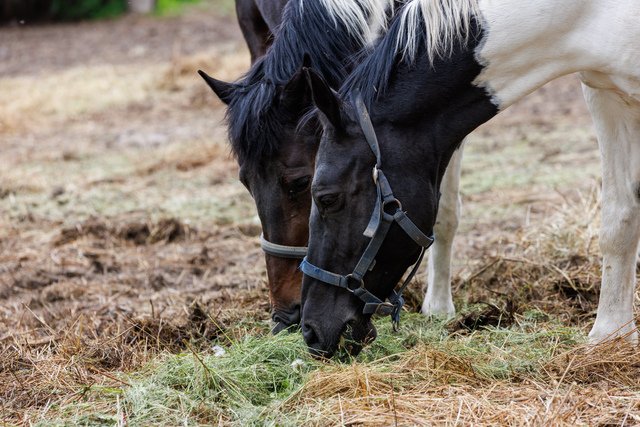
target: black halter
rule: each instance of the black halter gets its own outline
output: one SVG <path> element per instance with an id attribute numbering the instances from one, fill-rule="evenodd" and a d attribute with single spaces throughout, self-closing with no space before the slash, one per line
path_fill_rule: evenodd
<path id="1" fill-rule="evenodd" d="M 425 235 L 406 215 L 399 200 L 395 198 L 389 183 L 381 168 L 381 154 L 376 134 L 370 119 L 369 114 L 359 93 L 355 93 L 353 101 L 363 133 L 371 149 L 376 157 L 376 164 L 373 169 L 373 180 L 377 188 L 377 200 L 369 223 L 363 234 L 371 239 L 352 273 L 345 275 L 333 273 L 313 265 L 304 257 L 300 267 L 304 274 L 327 284 L 346 289 L 364 302 L 363 314 L 376 314 L 391 315 L 395 330 L 399 323 L 401 310 L 404 303 L 402 294 L 416 273 L 423 259 L 425 251 L 434 243 L 434 237 Z M 395 221 L 413 241 L 421 247 L 421 252 L 409 275 L 398 289 L 393 291 L 386 302 L 378 298 L 365 288 L 364 279 L 365 274 L 375 266 L 375 259 L 390 228 Z"/>

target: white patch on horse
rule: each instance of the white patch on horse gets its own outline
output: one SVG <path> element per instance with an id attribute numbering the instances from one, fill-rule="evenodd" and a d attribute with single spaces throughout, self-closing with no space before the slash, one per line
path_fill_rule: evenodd
<path id="1" fill-rule="evenodd" d="M 603 88 L 592 88 L 583 83 L 583 91 L 595 123 L 602 159 L 602 224 L 600 232 L 600 246 L 603 256 L 601 293 L 595 323 L 589 335 L 590 341 L 596 343 L 621 335 L 633 343 L 638 343 L 638 335 L 634 321 L 633 306 L 636 280 L 635 276 L 638 245 L 640 237 L 640 204 L 638 198 L 638 188 L 640 184 L 640 102 L 634 101 L 614 90 Z M 600 74 L 584 73 L 581 78 L 588 82 L 599 81 L 602 85 L 606 82 Z"/>
<path id="2" fill-rule="evenodd" d="M 486 35 L 474 54 L 484 70 L 473 83 L 485 89 L 497 107 L 503 109 L 555 78 L 575 72 L 581 72 L 585 97 L 595 123 L 602 160 L 602 224 L 600 243 L 603 259 L 601 294 L 595 323 L 589 335 L 591 342 L 597 343 L 612 337 L 623 337 L 634 343 L 638 343 L 638 333 L 634 322 L 633 305 L 636 281 L 635 272 L 640 229 L 640 107 L 640 3 L 635 0 L 541 0 L 534 2 L 519 0 L 502 1 L 480 0 L 481 21 Z"/>
<path id="3" fill-rule="evenodd" d="M 640 3 L 634 0 L 564 0 L 560 2 L 553 0 L 540 0 L 535 2 L 519 0 L 504 1 L 480 0 L 480 15 L 485 35 L 476 52 L 476 60 L 485 67 L 474 83 L 485 89 L 492 98 L 493 103 L 502 110 L 549 81 L 561 76 L 579 71 L 594 70 L 610 76 L 616 89 L 635 99 L 640 99 L 640 24 Z"/>
<path id="4" fill-rule="evenodd" d="M 361 38 L 363 45 L 371 45 L 387 27 L 387 10 L 393 10 L 394 4 L 394 0 L 319 0 L 328 12 L 333 20 L 335 25 L 340 22 L 346 26 L 351 34 Z M 300 0 L 300 11 L 303 12 L 305 0 Z"/>
<path id="5" fill-rule="evenodd" d="M 461 202 L 459 193 L 460 177 L 464 144 L 454 153 L 444 175 L 440 188 L 442 193 L 434 229 L 435 241 L 429 252 L 427 284 L 427 290 L 421 312 L 427 316 L 440 316 L 449 318 L 455 316 L 455 308 L 453 303 L 451 285 L 451 262 L 453 241 L 459 224 Z"/>

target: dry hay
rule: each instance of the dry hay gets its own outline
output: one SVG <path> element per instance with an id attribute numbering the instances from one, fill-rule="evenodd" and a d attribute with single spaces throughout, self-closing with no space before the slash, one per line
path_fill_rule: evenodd
<path id="1" fill-rule="evenodd" d="M 123 387 L 122 373 L 137 369 L 161 353 L 183 351 L 189 347 L 197 351 L 209 349 L 212 341 L 227 343 L 258 328 L 261 332 L 267 327 L 268 309 L 262 255 L 255 237 L 247 237 L 234 226 L 210 228 L 205 232 L 173 218 L 152 219 L 141 215 L 130 214 L 115 218 L 91 218 L 68 227 L 63 224 L 27 221 L 5 230 L 4 249 L 0 257 L 0 405 L 3 419 L 24 423 L 31 414 L 45 415 L 50 408 L 79 401 L 91 387 Z M 52 231 L 46 234 L 29 230 L 47 226 Z"/>
<path id="2" fill-rule="evenodd" d="M 123 373 L 134 371 L 167 352 L 195 351 L 206 352 L 214 341 L 223 344 L 255 331 L 238 328 L 238 323 L 250 321 L 248 311 L 241 314 L 217 310 L 217 318 L 213 307 L 194 304 L 187 315 L 176 318 L 141 316 L 131 318 L 125 315 L 117 315 L 110 319 L 98 313 L 93 317 L 83 315 L 75 319 L 64 331 L 48 327 L 50 335 L 37 339 L 27 335 L 11 334 L 0 337 L 0 370 L 2 413 L 4 419 L 23 423 L 33 417 L 46 419 L 51 407 L 60 408 L 75 403 L 91 390 L 106 388 L 116 389 L 130 384 Z"/>
<path id="3" fill-rule="evenodd" d="M 640 353 L 635 349 L 615 341 L 598 347 L 581 346 L 555 357 L 545 366 L 540 366 L 540 371 L 521 378 L 514 377 L 509 380 L 496 380 L 483 377 L 473 369 L 477 361 L 433 349 L 428 346 L 419 347 L 402 356 L 398 362 L 384 367 L 380 361 L 367 365 L 337 366 L 314 373 L 301 391 L 286 402 L 282 409 L 286 413 L 295 413 L 311 425 L 467 425 L 565 425 L 586 424 L 593 425 L 632 424 L 640 422 L 640 393 L 638 381 L 640 374 Z"/>
<path id="4" fill-rule="evenodd" d="M 190 90 L 189 98 L 192 106 L 203 107 L 209 105 L 220 106 L 221 102 L 212 94 L 210 90 L 197 74 L 197 70 L 202 70 L 224 81 L 235 81 L 249 68 L 249 57 L 246 52 L 232 49 L 226 52 L 210 52 L 193 55 L 174 55 L 169 65 L 162 76 L 158 80 L 157 85 L 159 89 L 170 91 L 179 91 Z"/>
<path id="5" fill-rule="evenodd" d="M 229 324 L 227 319 L 221 318 L 215 319 L 199 305 L 191 306 L 187 321 L 177 322 L 162 318 L 144 317 L 131 318 L 118 314 L 111 319 L 97 315 L 93 318 L 83 314 L 64 330 L 48 328 L 50 335 L 41 339 L 30 339 L 25 336 L 10 334 L 0 338 L 3 344 L 0 356 L 0 381 L 6 386 L 0 387 L 0 398 L 4 403 L 8 415 L 19 416 L 22 411 L 38 409 L 46 412 L 48 406 L 69 404 L 94 386 L 115 387 L 128 384 L 113 372 L 125 372 L 139 367 L 160 353 L 167 351 L 182 351 L 190 344 L 197 348 L 208 347 L 211 340 L 224 336 Z"/>
<path id="6" fill-rule="evenodd" d="M 516 328 L 529 311 L 544 313 L 541 325 L 551 316 L 583 327 L 592 314 L 599 276 L 599 257 L 595 240 L 595 196 L 589 197 L 575 211 L 566 207 L 539 229 L 526 230 L 514 237 L 520 252 L 492 258 L 458 285 L 457 296 L 468 294 L 467 302 L 483 302 L 449 325 L 449 333 L 455 334 L 442 345 L 422 344 L 396 355 L 374 361 L 349 365 L 331 363 L 310 373 L 301 388 L 278 407 L 284 417 L 309 425 L 361 424 L 368 425 L 401 425 L 455 423 L 480 425 L 613 424 L 640 422 L 638 379 L 640 375 L 640 352 L 614 341 L 594 349 L 586 346 L 552 349 L 553 357 L 537 360 L 525 352 L 520 356 L 536 367 L 497 373 L 483 365 L 500 363 L 500 354 L 464 350 L 482 333 L 517 333 L 504 327 L 513 324 Z M 32 253 L 14 254 L 15 271 L 3 271 L 0 278 L 13 280 L 7 299 L 30 294 L 21 309 L 6 307 L 1 319 L 15 332 L 2 337 L 3 349 L 0 379 L 9 386 L 0 388 L 5 413 L 14 420 L 25 420 L 24 413 L 46 415 L 53 404 L 72 404 L 97 387 L 127 388 L 129 380 L 120 373 L 136 369 L 162 352 L 207 351 L 212 342 L 230 343 L 252 333 L 252 329 L 235 328 L 242 319 L 266 317 L 268 307 L 263 288 L 247 291 L 224 292 L 224 288 L 243 276 L 235 270 L 262 258 L 252 229 L 222 228 L 206 233 L 171 218 L 152 220 L 129 215 L 125 218 L 91 219 L 71 227 L 60 227 L 45 241 L 57 258 L 64 259 L 63 266 L 48 263 Z M 96 299 L 92 286 L 113 286 L 113 294 Z M 198 304 L 188 306 L 205 292 L 205 287 L 216 289 Z M 262 267 L 246 276 L 250 282 L 263 274 Z M 176 290 L 187 295 L 176 304 Z M 125 302 L 118 300 L 118 292 L 128 293 Z M 522 349 L 502 348 L 503 355 Z M 6 323 L 21 316 L 21 322 Z M 18 264 L 27 269 L 17 273 Z M 26 240 L 24 248 L 35 244 Z M 76 302 L 87 300 L 82 308 Z"/>
<path id="7" fill-rule="evenodd" d="M 360 365 L 331 367 L 313 374 L 304 386 L 283 408 L 311 425 L 430 425 L 436 424 L 507 425 L 627 425 L 640 423 L 640 351 L 618 340 L 613 340 L 597 346 L 582 345 L 563 350 L 549 360 L 542 361 L 534 371 L 513 372 L 505 379 L 488 378 L 478 367 L 482 362 L 472 356 L 464 357 L 426 345 L 410 351 L 398 361 L 386 365 L 377 363 Z M 587 327 L 594 318 L 600 280 L 600 256 L 597 245 L 597 232 L 599 225 L 597 191 L 561 206 L 546 223 L 523 231 L 514 237 L 516 250 L 508 254 L 489 257 L 466 278 L 457 280 L 455 294 L 474 307 L 447 325 L 448 331 L 460 337 L 486 328 L 503 327 L 520 322 L 524 314 L 534 312 L 541 322 L 552 319 L 556 322 Z M 496 242 L 488 242 L 487 247 L 494 247 Z"/>
<path id="8" fill-rule="evenodd" d="M 173 170 L 184 173 L 193 171 L 201 168 L 208 167 L 206 172 L 211 185 L 218 185 L 238 178 L 238 166 L 227 145 L 215 143 L 192 143 L 188 151 L 182 146 L 170 147 L 167 149 L 157 151 L 161 153 L 158 159 L 145 163 L 137 169 L 135 175 L 138 177 L 143 177 L 150 176 L 160 171 Z M 91 186 L 99 182 L 93 182 L 92 181 Z M 128 179 L 123 176 L 123 180 Z"/>
<path id="9" fill-rule="evenodd" d="M 54 241 L 54 246 L 61 246 L 72 242 L 84 236 L 88 235 L 105 240 L 111 236 L 131 242 L 137 245 L 143 245 L 159 243 L 172 243 L 183 239 L 191 232 L 191 228 L 174 218 L 161 219 L 155 222 L 133 222 L 121 225 L 115 227 L 96 218 L 92 218 L 72 227 L 62 229 L 59 236 Z M 97 256 L 90 254 L 88 256 L 93 259 Z"/>
<path id="10" fill-rule="evenodd" d="M 599 222 L 598 207 L 598 193 L 594 191 L 586 195 L 580 195 L 578 201 L 572 201 L 558 207 L 555 214 L 543 221 L 527 228 L 513 236 L 513 241 L 506 245 L 504 241 L 487 243 L 487 247 L 506 248 L 510 253 L 485 257 L 478 267 L 465 278 L 458 278 L 454 284 L 454 295 L 463 299 L 465 303 L 489 303 L 507 308 L 507 312 L 521 313 L 527 310 L 539 310 L 571 325 L 581 325 L 593 319 L 597 305 L 601 273 L 601 261 L 597 241 Z"/>
<path id="11" fill-rule="evenodd" d="M 573 384 L 591 384 L 605 388 L 633 389 L 637 392 L 640 385 L 640 353 L 638 349 L 618 339 L 607 341 L 596 346 L 582 346 L 558 355 L 543 367 L 543 371 L 555 381 Z"/>

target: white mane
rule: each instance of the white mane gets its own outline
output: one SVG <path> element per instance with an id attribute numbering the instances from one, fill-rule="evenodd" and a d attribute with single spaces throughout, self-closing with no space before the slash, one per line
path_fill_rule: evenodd
<path id="1" fill-rule="evenodd" d="M 409 0 L 401 10 L 400 21 L 400 27 L 395 47 L 396 53 L 402 53 L 402 58 L 410 61 L 414 59 L 418 48 L 417 41 L 420 37 L 419 31 L 423 31 L 422 21 L 426 30 L 427 55 L 432 63 L 435 57 L 445 56 L 450 53 L 456 41 L 468 39 L 472 17 L 479 16 L 478 0 Z"/>
<path id="2" fill-rule="evenodd" d="M 349 32 L 362 40 L 363 44 L 370 44 L 379 36 L 382 31 L 386 30 L 388 17 L 387 11 L 393 11 L 394 0 L 318 0 L 329 13 L 335 25 L 340 22 L 347 27 Z M 301 13 L 303 10 L 305 0 L 299 0 Z"/>

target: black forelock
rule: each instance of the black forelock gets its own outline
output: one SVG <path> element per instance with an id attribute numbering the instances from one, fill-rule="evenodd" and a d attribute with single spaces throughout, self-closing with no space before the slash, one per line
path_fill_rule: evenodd
<path id="1" fill-rule="evenodd" d="M 363 47 L 363 38 L 353 34 L 344 24 L 332 17 L 318 0 L 304 1 L 304 8 L 301 0 L 290 0 L 284 9 L 282 23 L 276 32 L 274 41 L 264 57 L 260 58 L 251 68 L 235 85 L 234 95 L 227 110 L 227 119 L 232 150 L 240 162 L 259 162 L 276 154 L 279 148 L 280 137 L 286 124 L 286 115 L 278 106 L 281 90 L 301 66 L 304 54 L 309 54 L 312 67 L 326 79 L 332 87 L 339 87 L 352 67 L 353 58 Z M 301 116 L 305 111 L 298 111 Z"/>
<path id="2" fill-rule="evenodd" d="M 385 36 L 379 40 L 379 43 L 368 52 L 354 69 L 352 73 L 347 77 L 340 89 L 340 95 L 344 96 L 355 91 L 359 91 L 367 108 L 370 108 L 375 99 L 384 93 L 389 85 L 394 71 L 398 65 L 402 62 L 401 54 L 396 52 L 396 41 L 400 33 L 401 20 L 397 14 L 392 21 L 389 29 Z M 424 31 L 421 30 L 418 43 L 424 44 Z"/>

